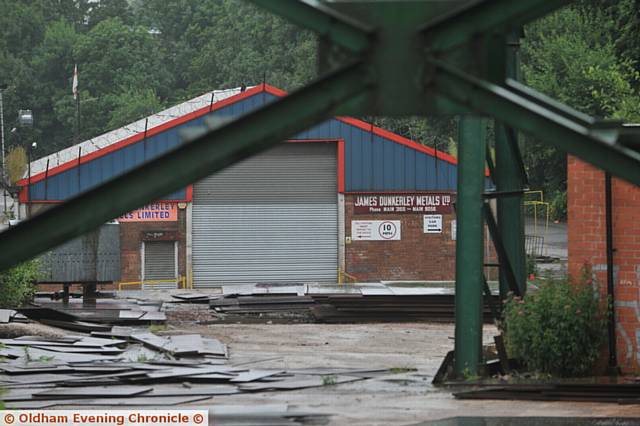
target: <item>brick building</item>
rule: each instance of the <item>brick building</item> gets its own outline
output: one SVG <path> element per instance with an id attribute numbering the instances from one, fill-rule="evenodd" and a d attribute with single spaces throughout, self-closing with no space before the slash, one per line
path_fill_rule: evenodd
<path id="1" fill-rule="evenodd" d="M 196 287 L 259 282 L 336 282 L 342 270 L 362 281 L 395 280 L 453 280 L 455 252 L 453 207 L 456 183 L 456 159 L 360 120 L 346 117 L 336 117 L 318 125 L 265 152 L 250 158 L 160 200 L 117 219 L 120 232 L 120 281 L 135 281 L 184 277 Z M 265 84 L 244 90 L 234 89 L 209 93 L 98 137 L 32 162 L 31 175 L 22 180 L 21 203 L 30 206 L 33 213 L 70 198 L 161 154 L 182 143 L 180 132 L 186 128 L 203 125 L 205 120 L 221 120 L 239 116 L 283 96 L 284 92 Z"/>
<path id="2" fill-rule="evenodd" d="M 640 368 L 640 188 L 622 180 L 613 178 L 611 185 L 611 198 L 612 252 L 616 347 L 616 362 L 623 372 L 638 372 Z M 588 263 L 598 284 L 601 296 L 607 297 L 607 237 L 605 173 L 601 170 L 570 156 L 568 160 L 568 226 L 569 274 L 576 280 L 581 277 L 583 266 Z"/>

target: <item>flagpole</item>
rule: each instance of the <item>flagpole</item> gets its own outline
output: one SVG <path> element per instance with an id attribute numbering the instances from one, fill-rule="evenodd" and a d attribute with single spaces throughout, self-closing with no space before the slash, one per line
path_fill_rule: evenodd
<path id="1" fill-rule="evenodd" d="M 76 128 L 75 141 L 76 143 L 80 142 L 80 113 L 80 95 L 78 91 L 76 98 Z"/>

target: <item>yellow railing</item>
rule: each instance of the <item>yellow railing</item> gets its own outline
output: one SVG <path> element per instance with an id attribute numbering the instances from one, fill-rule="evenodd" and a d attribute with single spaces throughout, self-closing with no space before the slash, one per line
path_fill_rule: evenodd
<path id="1" fill-rule="evenodd" d="M 358 278 L 344 271 L 339 268 L 338 271 L 338 284 L 340 285 L 344 283 L 354 283 L 358 282 Z"/>
<path id="2" fill-rule="evenodd" d="M 545 238 L 547 234 L 549 224 L 550 212 L 550 203 L 544 201 L 544 196 L 543 191 L 537 190 L 539 191 L 529 191 L 525 192 L 525 197 L 528 195 L 534 196 L 537 199 L 530 199 L 523 202 L 524 206 L 533 206 L 533 234 Z M 538 208 L 545 208 L 544 229 L 541 236 L 539 235 L 538 230 Z"/>
<path id="3" fill-rule="evenodd" d="M 176 283 L 177 288 L 181 288 L 185 289 L 187 284 L 186 277 L 184 276 L 180 276 L 174 279 L 152 280 L 137 281 L 125 282 L 118 282 L 118 290 L 123 290 L 124 287 L 133 286 L 138 286 L 141 288 L 144 286 L 150 286 L 162 284 L 172 283 Z M 191 285 L 187 288 L 191 288 L 192 283 L 188 283 Z"/>

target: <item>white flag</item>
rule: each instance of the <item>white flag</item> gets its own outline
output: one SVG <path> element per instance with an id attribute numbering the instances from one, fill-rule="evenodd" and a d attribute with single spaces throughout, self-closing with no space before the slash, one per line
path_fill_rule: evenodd
<path id="1" fill-rule="evenodd" d="M 74 67 L 74 70 L 72 84 L 72 91 L 74 99 L 77 99 L 78 93 L 78 74 L 77 63 Z"/>

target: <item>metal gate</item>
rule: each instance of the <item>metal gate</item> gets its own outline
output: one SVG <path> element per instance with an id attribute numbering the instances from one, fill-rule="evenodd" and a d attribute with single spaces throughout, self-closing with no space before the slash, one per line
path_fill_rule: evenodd
<path id="1" fill-rule="evenodd" d="M 142 280 L 144 289 L 146 287 L 144 283 L 148 281 L 161 280 L 176 280 L 175 282 L 163 283 L 155 283 L 149 288 L 177 288 L 177 282 L 178 278 L 177 269 L 177 242 L 173 241 L 145 241 L 142 246 L 143 272 Z"/>
<path id="2" fill-rule="evenodd" d="M 39 271 L 38 282 L 68 283 L 89 282 L 111 282 L 120 280 L 120 229 L 118 223 L 109 223 L 101 226 L 98 231 L 93 231 L 67 242 L 44 254 L 39 257 Z"/>
<path id="3" fill-rule="evenodd" d="M 336 282 L 338 257 L 337 178 L 336 143 L 285 143 L 235 165 L 197 183 L 194 187 L 193 212 L 193 267 L 194 287 L 205 287 L 223 284 L 241 284 L 261 282 L 298 282 L 303 281 Z"/>

